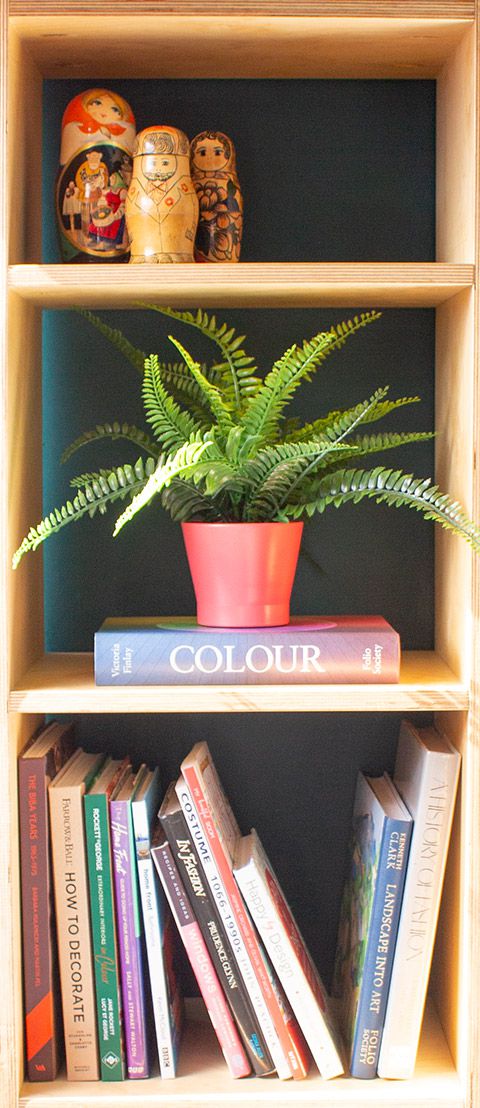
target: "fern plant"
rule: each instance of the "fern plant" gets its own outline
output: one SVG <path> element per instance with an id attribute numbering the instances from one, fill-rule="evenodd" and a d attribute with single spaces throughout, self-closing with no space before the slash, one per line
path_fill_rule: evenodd
<path id="1" fill-rule="evenodd" d="M 115 523 L 114 535 L 156 496 L 176 521 L 243 522 L 303 520 L 330 506 L 370 499 L 392 506 L 412 508 L 464 538 L 480 553 L 480 534 L 459 503 L 448 497 L 429 479 L 381 465 L 365 469 L 365 458 L 432 437 L 431 432 L 380 432 L 370 428 L 397 409 L 418 402 L 418 396 L 390 399 L 388 387 L 379 388 L 370 397 L 346 410 L 326 412 L 304 426 L 286 418 L 285 409 L 302 383 L 309 380 L 332 352 L 340 349 L 355 333 L 379 319 L 379 312 L 365 312 L 288 349 L 262 378 L 243 346 L 245 338 L 203 311 L 183 312 L 169 308 L 145 306 L 201 332 L 217 347 L 217 359 L 210 367 L 195 360 L 176 337 L 169 336 L 181 360 L 166 363 L 135 348 L 121 332 L 113 329 L 91 312 L 82 313 L 133 365 L 142 376 L 142 393 L 148 431 L 119 420 L 97 426 L 79 436 L 64 454 L 64 460 L 86 446 L 106 438 L 130 440 L 141 453 L 134 465 L 126 463 L 81 474 L 73 479 L 71 497 L 31 528 L 12 558 L 16 568 L 23 555 L 76 519 L 101 513 L 116 502 L 128 501 Z"/>

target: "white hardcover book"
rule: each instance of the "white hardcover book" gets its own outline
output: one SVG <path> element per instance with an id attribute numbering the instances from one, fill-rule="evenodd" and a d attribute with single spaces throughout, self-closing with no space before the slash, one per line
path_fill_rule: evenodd
<path id="1" fill-rule="evenodd" d="M 241 838 L 237 844 L 234 865 L 234 875 L 281 983 L 323 1078 L 328 1079 L 341 1075 L 344 1069 L 341 1054 L 340 1037 L 335 1027 L 328 996 L 300 933 L 256 832 L 252 830 L 251 834 Z"/>
<path id="2" fill-rule="evenodd" d="M 208 882 L 233 949 L 239 970 L 244 982 L 279 1077 L 287 1081 L 291 1076 L 291 1072 L 254 971 L 249 955 L 233 912 L 218 868 L 209 847 L 199 819 L 191 793 L 183 777 L 179 777 L 176 786 L 176 792 L 196 846 L 206 879 Z"/>
<path id="3" fill-rule="evenodd" d="M 377 1073 L 382 1078 L 410 1078 L 414 1070 L 425 1004 L 453 816 L 461 756 L 433 727 L 418 729 L 410 721 L 402 721 L 394 774 L 394 782 L 414 821 L 404 893 Z"/>

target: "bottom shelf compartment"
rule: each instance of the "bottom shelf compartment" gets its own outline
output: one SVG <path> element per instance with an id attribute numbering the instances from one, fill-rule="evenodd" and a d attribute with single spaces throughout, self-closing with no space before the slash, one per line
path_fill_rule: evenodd
<path id="1" fill-rule="evenodd" d="M 346 1077 L 324 1082 L 314 1066 L 307 1080 L 283 1082 L 275 1078 L 247 1078 L 236 1082 L 230 1078 L 201 1000 L 192 999 L 187 1002 L 187 1021 L 180 1054 L 179 1074 L 173 1081 L 163 1081 L 159 1078 L 118 1083 L 79 1083 L 60 1078 L 53 1083 L 39 1084 L 25 1083 L 20 1091 L 19 1108 L 115 1108 L 119 1106 L 158 1105 L 180 1108 L 210 1107 L 261 1108 L 265 1106 L 310 1106 L 330 1108 L 349 1108 L 353 1105 L 387 1108 L 392 1105 L 425 1108 L 429 1105 L 440 1105 L 444 1108 L 466 1108 L 460 1079 L 456 1071 L 436 1012 L 431 1001 L 427 1006 L 415 1075 L 410 1081 L 358 1080 Z"/>

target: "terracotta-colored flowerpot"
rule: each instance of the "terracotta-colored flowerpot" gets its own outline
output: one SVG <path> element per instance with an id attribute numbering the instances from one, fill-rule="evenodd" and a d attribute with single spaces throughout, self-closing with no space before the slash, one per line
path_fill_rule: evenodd
<path id="1" fill-rule="evenodd" d="M 301 522 L 282 523 L 182 523 L 182 530 L 197 603 L 197 623 L 208 626 L 239 627 L 275 626 L 288 624 L 290 599 L 298 558 L 303 526 Z"/>

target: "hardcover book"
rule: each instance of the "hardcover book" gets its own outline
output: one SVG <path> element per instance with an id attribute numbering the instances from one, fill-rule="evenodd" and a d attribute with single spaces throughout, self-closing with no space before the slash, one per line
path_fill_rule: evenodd
<path id="1" fill-rule="evenodd" d="M 232 1077 L 237 1078 L 248 1076 L 251 1072 L 251 1067 L 241 1041 L 234 1021 L 220 985 L 211 959 L 197 922 L 192 912 L 182 879 L 163 829 L 160 823 L 155 831 L 152 846 L 152 856 L 161 880 L 182 940 L 226 1062 Z"/>
<path id="2" fill-rule="evenodd" d="M 161 798 L 160 772 L 158 767 L 145 774 L 132 802 L 132 812 L 140 896 L 143 917 L 150 987 L 161 1078 L 175 1078 L 183 1018 L 183 1001 L 175 959 L 176 937 L 170 910 L 150 852 L 152 830 Z"/>
<path id="3" fill-rule="evenodd" d="M 94 974 L 92 951 L 83 802 L 84 793 L 89 789 L 102 767 L 105 755 L 88 753 L 79 748 L 49 785 L 49 802 L 52 833 L 52 852 L 65 1048 L 68 1079 L 77 1081 L 98 1080 L 100 1072 L 98 1050 Z"/>
<path id="4" fill-rule="evenodd" d="M 110 836 L 109 801 L 112 794 L 131 769 L 128 757 L 122 761 L 109 758 L 98 778 L 84 797 L 85 826 L 90 894 L 90 906 L 99 1046 L 101 1079 L 109 1081 L 124 1080 L 125 1072 L 121 995 L 114 896 L 114 885 Z"/>
<path id="5" fill-rule="evenodd" d="M 395 683 L 399 681 L 400 643 L 398 633 L 381 616 L 334 616 L 330 617 L 293 617 L 288 625 L 272 628 L 206 628 L 189 617 L 167 618 L 107 619 L 95 634 L 94 655 L 95 680 L 98 685 L 243 684 Z"/>
<path id="6" fill-rule="evenodd" d="M 437 924 L 460 767 L 460 755 L 441 734 L 432 727 L 417 729 L 410 721 L 403 721 L 401 726 L 394 775 L 394 782 L 414 821 L 404 893 L 378 1067 L 379 1076 L 387 1078 L 409 1078 L 414 1070 L 424 1009 Z"/>
<path id="7" fill-rule="evenodd" d="M 132 771 L 125 777 L 112 795 L 110 802 L 110 824 L 114 877 L 115 898 L 122 996 L 124 1019 L 124 1031 L 128 1078 L 141 1079 L 149 1076 L 149 1062 L 146 997 L 144 979 L 144 940 L 139 897 L 132 815 L 132 802 L 147 770 L 143 764 L 135 775 Z"/>
<path id="8" fill-rule="evenodd" d="M 58 973 L 57 946 L 53 898 L 48 803 L 48 786 L 74 751 L 73 726 L 54 722 L 31 737 L 19 757 L 18 766 L 19 822 L 21 867 L 22 934 L 26 1059 L 26 1074 L 30 1081 L 51 1081 L 56 1076 L 63 1047 L 60 989 Z"/>
<path id="9" fill-rule="evenodd" d="M 339 1034 L 336 1028 L 328 996 L 275 875 L 255 830 L 237 841 L 234 865 L 235 877 L 273 965 L 323 1078 L 330 1079 L 343 1073 L 342 1049 Z"/>
<path id="10" fill-rule="evenodd" d="M 208 949 L 218 977 L 238 1028 L 245 1049 L 253 1069 L 258 1076 L 270 1074 L 275 1071 L 241 976 L 238 971 L 234 953 L 202 867 L 194 838 L 186 822 L 176 791 L 175 782 L 170 783 L 158 814 L 178 868 L 183 877 L 186 892 Z"/>
<path id="11" fill-rule="evenodd" d="M 181 765 L 182 776 L 177 783 L 177 793 L 189 826 L 193 814 L 203 834 L 202 849 L 199 853 L 205 873 L 215 896 L 241 971 L 270 1053 L 279 1077 L 301 1079 L 306 1076 L 309 1066 L 309 1054 L 297 1022 L 286 1003 L 269 965 L 233 875 L 233 855 L 240 830 L 213 763 L 207 743 L 196 743 Z"/>
<path id="12" fill-rule="evenodd" d="M 348 1049 L 352 1077 L 373 1078 L 376 1074 L 407 863 L 412 824 L 412 819 L 387 774 L 380 778 L 372 778 L 359 773 L 354 805 L 348 876 L 345 884 L 341 910 L 334 979 L 334 991 L 341 1001 L 341 1019 L 345 1041 Z"/>

